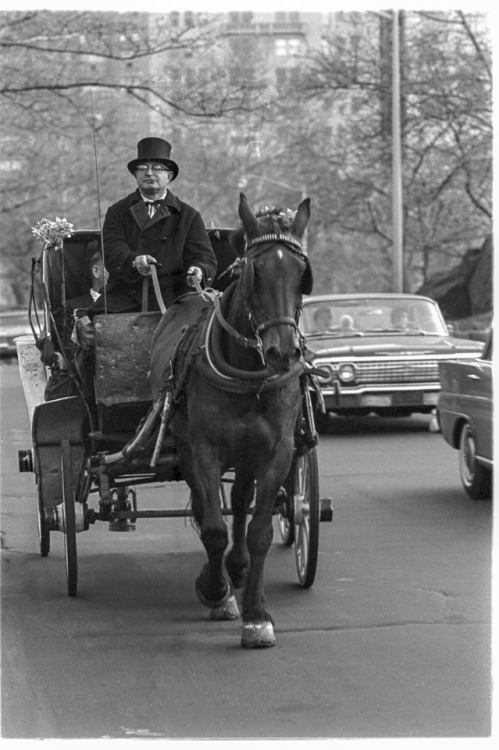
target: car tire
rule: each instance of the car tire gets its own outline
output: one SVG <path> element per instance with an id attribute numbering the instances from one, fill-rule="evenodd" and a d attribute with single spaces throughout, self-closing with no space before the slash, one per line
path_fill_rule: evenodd
<path id="1" fill-rule="evenodd" d="M 467 494 L 473 499 L 487 499 L 491 497 L 492 489 L 492 477 L 490 469 L 476 460 L 476 445 L 474 432 L 470 424 L 466 421 L 461 431 L 459 441 L 459 470 L 462 483 Z"/>

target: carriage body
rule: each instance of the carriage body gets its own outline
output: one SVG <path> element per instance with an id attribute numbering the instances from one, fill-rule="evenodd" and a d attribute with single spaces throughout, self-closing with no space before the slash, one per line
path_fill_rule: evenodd
<path id="1" fill-rule="evenodd" d="M 91 392 L 80 379 L 80 372 L 73 373 L 73 389 L 61 397 L 46 400 L 45 386 L 49 372 L 34 341 L 25 338 L 18 341 L 19 363 L 32 434 L 33 448 L 19 452 L 19 470 L 35 472 L 40 552 L 43 557 L 49 554 L 51 532 L 64 532 L 68 594 L 73 597 L 77 591 L 76 535 L 98 521 L 108 522 L 111 531 L 132 531 L 138 518 L 192 516 L 192 510 L 139 510 L 135 488 L 139 484 L 178 481 L 183 479 L 173 439 L 167 432 L 162 441 L 158 458 L 151 463 L 151 445 L 139 445 L 139 451 L 127 452 L 127 446 L 140 440 L 141 428 L 154 408 L 149 379 L 151 341 L 162 313 L 142 311 L 135 313 L 119 313 L 95 316 L 95 355 Z M 317 452 L 313 449 L 305 451 L 297 449 L 290 474 L 275 503 L 283 542 L 289 547 L 296 541 L 296 558 L 299 580 L 303 587 L 310 587 L 314 581 L 318 550 L 318 523 L 332 520 L 332 506 L 329 498 L 318 498 Z M 90 258 L 100 246 L 100 233 L 94 230 L 76 230 L 72 237 L 65 239 L 61 249 L 45 248 L 38 265 L 43 296 L 43 309 L 38 326 L 58 352 L 70 335 L 67 316 L 63 316 L 62 330 L 57 330 L 56 311 L 65 308 L 66 301 L 79 296 L 90 288 L 91 280 L 87 276 Z M 228 252 L 226 238 L 230 229 L 208 231 L 219 261 L 218 278 L 235 257 Z M 220 494 L 224 515 L 232 515 L 222 485 Z M 307 533 L 298 545 L 298 529 L 307 521 Z M 98 508 L 90 508 L 89 493 L 98 494 Z M 221 482 L 233 482 L 230 473 Z"/>

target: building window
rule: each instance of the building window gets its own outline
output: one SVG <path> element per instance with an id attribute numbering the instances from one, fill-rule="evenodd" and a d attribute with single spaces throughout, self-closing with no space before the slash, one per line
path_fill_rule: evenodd
<path id="1" fill-rule="evenodd" d="M 284 39 L 276 39 L 275 42 L 275 54 L 280 57 L 285 56 L 287 53 L 287 47 L 286 40 Z"/>
<path id="2" fill-rule="evenodd" d="M 302 43 L 300 39 L 294 38 L 279 38 L 275 40 L 275 52 L 276 56 L 280 57 L 284 57 L 297 56 L 300 52 L 302 47 Z"/>
<path id="3" fill-rule="evenodd" d="M 296 11 L 288 11 L 290 12 L 282 11 L 276 11 L 274 15 L 274 22 L 278 24 L 287 24 L 285 23 L 295 24 L 300 22 L 300 12 Z"/>

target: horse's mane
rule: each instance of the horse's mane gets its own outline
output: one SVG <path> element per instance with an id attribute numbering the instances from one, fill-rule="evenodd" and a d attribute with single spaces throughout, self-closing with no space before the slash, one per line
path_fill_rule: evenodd
<path id="1" fill-rule="evenodd" d="M 276 230 L 276 226 L 284 233 L 288 234 L 296 216 L 296 212 L 289 209 L 285 209 L 278 207 L 265 207 L 255 211 L 255 217 L 261 226 L 262 232 L 264 233 Z M 245 243 L 245 230 L 242 224 L 239 228 L 235 229 L 230 238 L 231 244 L 238 254 L 243 254 Z"/>

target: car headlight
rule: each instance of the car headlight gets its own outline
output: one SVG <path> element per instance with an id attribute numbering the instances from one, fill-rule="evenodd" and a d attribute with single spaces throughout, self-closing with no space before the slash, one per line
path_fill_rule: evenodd
<path id="1" fill-rule="evenodd" d="M 356 368 L 354 364 L 341 364 L 338 369 L 338 376 L 341 382 L 347 384 L 351 383 L 355 381 L 356 375 Z"/>

